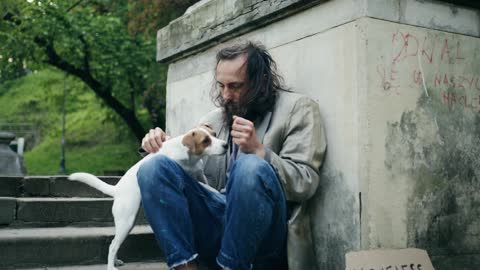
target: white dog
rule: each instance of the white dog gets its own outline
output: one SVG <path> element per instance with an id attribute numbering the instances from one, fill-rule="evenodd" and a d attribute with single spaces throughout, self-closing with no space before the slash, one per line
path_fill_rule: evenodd
<path id="1" fill-rule="evenodd" d="M 148 155 L 131 167 L 115 186 L 107 184 L 92 174 L 84 173 L 74 173 L 69 176 L 68 179 L 82 182 L 114 198 L 112 210 L 115 226 L 115 236 L 110 245 L 108 259 L 108 270 L 116 270 L 115 264 L 123 264 L 117 257 L 118 249 L 134 226 L 135 220 L 141 201 L 140 191 L 137 180 L 137 171 L 142 163 L 159 154 L 163 154 L 174 160 L 188 173 L 196 179 L 208 183 L 203 172 L 203 163 L 202 158 L 209 155 L 222 155 L 226 152 L 227 144 L 225 141 L 215 138 L 214 132 L 207 126 L 202 126 L 191 130 L 185 134 L 165 141 L 159 151 Z"/>

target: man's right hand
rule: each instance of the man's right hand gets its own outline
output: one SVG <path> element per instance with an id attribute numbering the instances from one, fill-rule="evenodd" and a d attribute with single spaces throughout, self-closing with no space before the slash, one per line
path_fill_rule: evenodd
<path id="1" fill-rule="evenodd" d="M 150 153 L 154 153 L 160 150 L 164 141 L 165 141 L 170 138 L 166 135 L 166 134 L 161 128 L 157 127 L 154 129 L 150 129 L 149 133 L 146 134 L 142 140 L 142 144 L 141 146 L 146 152 Z"/>

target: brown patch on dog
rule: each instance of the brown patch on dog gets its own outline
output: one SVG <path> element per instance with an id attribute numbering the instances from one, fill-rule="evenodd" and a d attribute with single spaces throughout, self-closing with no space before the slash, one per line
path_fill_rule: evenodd
<path id="1" fill-rule="evenodd" d="M 206 148 L 211 145 L 211 140 L 209 136 L 202 130 L 197 129 L 189 132 L 184 136 L 182 140 L 182 144 L 186 146 L 189 150 L 189 153 L 195 155 L 201 155 Z"/>

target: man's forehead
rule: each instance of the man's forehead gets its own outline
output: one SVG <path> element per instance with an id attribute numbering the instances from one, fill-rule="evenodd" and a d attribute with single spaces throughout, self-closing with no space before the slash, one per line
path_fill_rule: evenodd
<path id="1" fill-rule="evenodd" d="M 245 54 L 242 54 L 232 59 L 228 59 L 220 60 L 217 65 L 216 69 L 217 73 L 220 71 L 239 73 L 245 72 L 246 68 L 246 62 L 247 58 Z"/>

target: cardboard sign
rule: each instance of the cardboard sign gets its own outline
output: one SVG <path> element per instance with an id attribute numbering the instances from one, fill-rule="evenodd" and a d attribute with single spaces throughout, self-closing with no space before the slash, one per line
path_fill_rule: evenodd
<path id="1" fill-rule="evenodd" d="M 365 251 L 352 252 L 346 253 L 346 270 L 434 270 L 433 266 L 426 251 L 419 249 L 410 248 L 408 249 L 381 249 Z"/>

